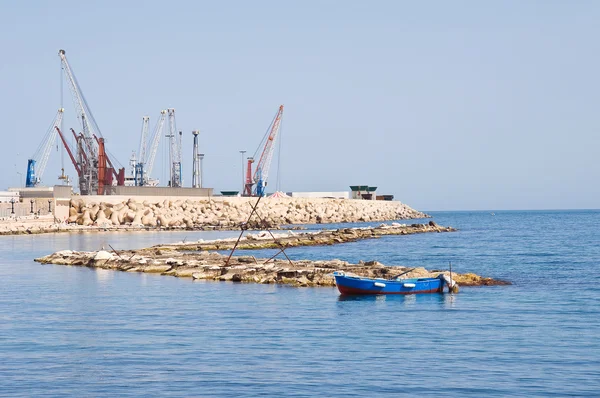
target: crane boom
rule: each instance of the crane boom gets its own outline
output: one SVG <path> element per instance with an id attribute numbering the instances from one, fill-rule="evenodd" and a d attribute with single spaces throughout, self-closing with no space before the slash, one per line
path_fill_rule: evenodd
<path id="1" fill-rule="evenodd" d="M 74 156 L 70 147 L 62 134 L 59 127 L 57 125 L 55 128 L 58 133 L 69 156 L 75 168 L 78 175 L 78 177 L 81 173 L 81 170 Z"/>
<path id="2" fill-rule="evenodd" d="M 85 151 L 85 143 L 84 145 L 85 138 L 83 133 L 77 134 L 72 127 L 71 131 L 74 137 L 77 148 L 76 155 L 77 153 L 77 161 L 80 171 L 78 175 L 80 192 L 84 194 L 93 194 L 97 188 L 98 181 L 97 176 L 98 171 L 96 167 L 96 184 L 93 184 L 93 180 L 94 176 L 92 168 L 91 161 Z M 97 167 L 97 158 L 96 160 L 96 165 Z"/>
<path id="3" fill-rule="evenodd" d="M 26 187 L 35 187 L 41 182 L 50 154 L 52 146 L 53 147 L 56 140 L 57 132 L 54 127 L 60 126 L 63 116 L 64 109 L 60 108 L 57 113 L 41 144 L 32 158 L 28 160 L 28 167 L 26 177 Z"/>
<path id="4" fill-rule="evenodd" d="M 99 148 L 98 143 L 94 141 L 94 136 L 101 138 L 103 137 L 79 84 L 70 66 L 65 54 L 65 50 L 59 50 L 59 55 L 64 73 L 70 89 L 77 114 L 82 126 L 82 131 L 81 135 L 84 143 L 78 142 L 78 156 L 80 162 L 83 157 L 87 157 L 88 163 L 79 165 L 82 171 L 79 179 L 80 193 L 84 195 L 96 193 L 99 187 Z"/>
<path id="5" fill-rule="evenodd" d="M 268 133 L 259 146 L 257 153 L 264 141 L 264 146 L 250 183 L 257 185 L 252 192 L 258 196 L 264 196 L 271 164 L 275 148 L 275 143 L 278 137 L 280 129 L 284 106 L 281 105 L 272 122 L 267 131 Z M 249 161 L 249 168 L 251 164 Z"/>
<path id="6" fill-rule="evenodd" d="M 103 137 L 97 124 L 75 76 L 69 64 L 64 50 L 60 50 L 59 52 L 64 72 L 72 94 L 75 107 L 77 111 L 77 117 L 81 119 L 82 127 L 82 131 L 87 141 L 93 142 L 93 136 L 94 134 L 99 137 Z M 95 145 L 89 144 L 96 150 L 93 154 L 93 158 L 97 156 L 97 149 Z"/>
<path id="7" fill-rule="evenodd" d="M 145 168 L 144 172 L 147 177 L 149 177 L 152 171 L 161 136 L 163 133 L 164 125 L 167 114 L 167 110 L 163 110 L 155 127 L 152 138 L 150 150 L 148 154 L 148 159 L 140 158 L 140 162 L 145 163 Z"/>
<path id="8" fill-rule="evenodd" d="M 140 162 L 144 162 L 146 158 L 147 140 L 149 124 L 149 117 L 147 116 L 143 116 L 142 130 L 141 133 L 140 145 L 138 154 L 140 161 Z"/>

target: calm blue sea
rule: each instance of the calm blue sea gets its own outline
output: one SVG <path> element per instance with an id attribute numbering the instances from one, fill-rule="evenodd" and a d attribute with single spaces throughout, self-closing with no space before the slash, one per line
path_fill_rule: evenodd
<path id="1" fill-rule="evenodd" d="M 231 232 L 214 232 L 91 234 L 0 237 L 0 396 L 172 396 L 227 397 L 236 396 L 347 397 L 416 395 L 460 396 L 600 396 L 600 211 L 496 211 L 494 216 L 489 212 L 433 212 L 435 222 L 459 228 L 460 232 L 391 237 L 327 247 L 291 249 L 289 253 L 293 258 L 377 260 L 385 264 L 445 269 L 450 260 L 456 272 L 471 272 L 512 281 L 513 286 L 501 287 L 462 288 L 460 294 L 345 298 L 334 288 L 295 288 L 275 286 L 194 281 L 156 275 L 126 273 L 33 263 L 32 259 L 61 249 L 94 250 L 109 244 L 116 248 L 142 247 L 165 242 L 232 236 Z"/>

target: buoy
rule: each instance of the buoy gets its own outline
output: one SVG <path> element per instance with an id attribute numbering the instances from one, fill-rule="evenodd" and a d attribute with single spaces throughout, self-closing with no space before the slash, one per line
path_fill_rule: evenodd
<path id="1" fill-rule="evenodd" d="M 403 286 L 407 288 L 414 288 L 416 285 L 413 283 L 404 283 Z"/>
<path id="2" fill-rule="evenodd" d="M 376 282 L 375 281 L 374 286 L 382 288 L 385 288 L 386 286 L 386 284 L 384 283 L 379 282 Z"/>

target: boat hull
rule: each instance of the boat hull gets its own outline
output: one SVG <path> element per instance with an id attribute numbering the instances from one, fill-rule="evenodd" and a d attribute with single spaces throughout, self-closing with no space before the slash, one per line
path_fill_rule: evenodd
<path id="1" fill-rule="evenodd" d="M 347 276 L 341 273 L 334 273 L 337 287 L 341 294 L 350 295 L 394 294 L 407 295 L 413 294 L 442 293 L 444 285 L 443 280 L 438 278 L 416 278 L 396 280 L 374 279 L 370 278 Z"/>

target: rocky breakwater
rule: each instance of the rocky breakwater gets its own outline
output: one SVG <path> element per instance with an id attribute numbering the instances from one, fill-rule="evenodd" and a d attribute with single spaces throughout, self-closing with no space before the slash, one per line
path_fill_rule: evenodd
<path id="1" fill-rule="evenodd" d="M 84 226 L 108 227 L 126 225 L 141 227 L 186 228 L 230 228 L 237 227 L 248 220 L 257 198 L 227 198 L 196 200 L 179 200 L 167 199 L 155 202 L 146 200 L 141 202 L 132 199 L 116 204 L 102 202 L 98 203 L 87 203 L 82 199 L 74 199 L 70 201 L 69 216 L 64 222 Z M 257 207 L 258 215 L 253 216 L 248 223 L 248 228 L 272 228 L 286 224 L 334 223 L 379 221 L 423 218 L 428 216 L 400 202 L 339 199 L 273 198 L 263 198 Z"/>
<path id="2" fill-rule="evenodd" d="M 81 266 L 119 271 L 155 273 L 170 276 L 207 280 L 271 284 L 276 283 L 300 287 L 315 286 L 335 286 L 333 271 L 343 271 L 350 274 L 388 279 L 411 269 L 399 266 L 386 266 L 375 261 L 361 262 L 354 264 L 339 260 L 321 261 L 304 260 L 291 262 L 277 259 L 268 261 L 250 256 L 234 256 L 227 264 L 227 256 L 214 252 L 205 251 L 189 253 L 174 250 L 156 249 L 84 252 L 65 250 L 34 260 L 44 264 L 59 264 L 71 266 Z M 462 286 L 506 285 L 511 283 L 480 276 L 472 273 L 462 274 L 453 273 L 452 278 Z M 405 274 L 405 278 L 437 276 L 448 271 L 429 271 L 424 268 L 415 268 Z"/>
<path id="3" fill-rule="evenodd" d="M 382 224 L 376 227 L 352 228 L 346 228 L 331 230 L 310 231 L 296 232 L 298 231 L 279 232 L 259 231 L 255 233 L 246 233 L 237 243 L 237 238 L 232 238 L 213 240 L 203 240 L 157 245 L 148 250 L 175 250 L 184 251 L 231 250 L 235 247 L 239 250 L 250 250 L 307 246 L 330 245 L 351 242 L 364 239 L 371 239 L 389 235 L 407 235 L 423 233 L 455 232 L 455 228 L 437 225 L 433 220 L 426 224 L 402 224 L 398 223 Z"/>

